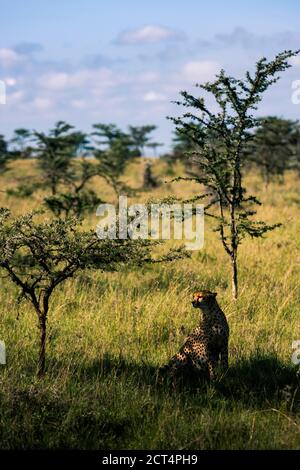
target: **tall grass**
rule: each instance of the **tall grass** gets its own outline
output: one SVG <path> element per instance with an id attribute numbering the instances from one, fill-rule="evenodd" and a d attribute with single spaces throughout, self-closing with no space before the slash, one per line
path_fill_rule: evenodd
<path id="1" fill-rule="evenodd" d="M 240 250 L 240 297 L 235 305 L 231 300 L 228 259 L 208 219 L 205 223 L 205 247 L 188 259 L 165 265 L 157 265 L 133 271 L 108 274 L 84 272 L 75 280 L 69 281 L 54 295 L 49 316 L 48 364 L 46 378 L 40 381 L 35 377 L 38 335 L 36 319 L 28 304 L 17 305 L 15 288 L 4 277 L 1 288 L 0 339 L 5 341 L 7 349 L 7 366 L 0 366 L 0 446 L 5 449 L 18 448 L 154 449 L 295 449 L 300 447 L 300 400 L 297 368 L 291 363 L 292 341 L 300 338 L 300 286 L 299 217 L 300 197 L 297 180 L 293 174 L 287 175 L 285 185 L 272 184 L 267 192 L 262 192 L 261 181 L 255 173 L 248 176 L 249 187 L 263 202 L 258 215 L 269 223 L 282 222 L 283 226 L 261 240 L 246 240 Z M 195 380 L 181 382 L 175 389 L 169 384 L 157 384 L 156 371 L 177 349 L 186 335 L 198 323 L 197 312 L 190 307 L 191 292 L 199 287 L 218 291 L 218 299 L 228 318 L 230 328 L 229 371 L 212 385 Z M 152 193 L 141 194 L 135 198 L 143 201 L 150 197 L 161 197 L 173 193 L 180 196 L 197 193 L 197 187 L 184 182 L 163 185 Z M 16 213 L 23 213 L 40 205 L 44 194 L 37 192 L 32 199 L 19 199 L 0 194 L 0 205 L 9 207 Z M 33 162 L 17 162 L 2 179 L 2 189 L 14 186 L 21 173 L 23 179 L 36 173 Z M 127 171 L 126 180 L 138 188 L 141 183 L 141 164 L 136 163 Z M 101 197 L 113 200 L 114 194 L 100 180 L 93 183 Z M 162 180 L 168 179 L 165 165 L 157 161 L 155 170 Z M 97 222 L 95 217 L 89 217 L 85 224 L 93 228 Z"/>

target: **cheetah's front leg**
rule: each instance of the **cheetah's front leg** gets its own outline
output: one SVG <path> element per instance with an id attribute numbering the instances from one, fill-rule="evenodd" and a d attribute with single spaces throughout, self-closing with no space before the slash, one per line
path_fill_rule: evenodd
<path id="1" fill-rule="evenodd" d="M 209 377 L 209 378 L 212 382 L 215 378 L 215 370 L 217 365 L 217 361 L 215 357 L 216 356 L 209 355 L 208 358 L 207 362 Z"/>
<path id="2" fill-rule="evenodd" d="M 220 352 L 221 359 L 220 361 L 220 365 L 222 369 L 224 371 L 228 369 L 228 346 L 227 344 L 223 346 Z"/>

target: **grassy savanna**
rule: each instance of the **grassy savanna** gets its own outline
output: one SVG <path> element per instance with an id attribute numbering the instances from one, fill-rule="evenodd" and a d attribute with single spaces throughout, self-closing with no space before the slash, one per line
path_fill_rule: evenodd
<path id="1" fill-rule="evenodd" d="M 48 323 L 47 372 L 43 380 L 35 377 L 38 336 L 37 322 L 30 305 L 24 301 L 18 306 L 16 288 L 3 276 L 1 290 L 0 339 L 5 341 L 7 350 L 7 366 L 0 366 L 0 440 L 2 449 L 23 448 L 149 449 L 295 449 L 300 447 L 300 400 L 297 367 L 291 363 L 292 341 L 300 339 L 300 285 L 299 219 L 300 197 L 298 180 L 294 173 L 287 173 L 284 184 L 271 183 L 266 192 L 258 174 L 252 173 L 246 176 L 247 189 L 261 199 L 263 204 L 258 211 L 258 218 L 272 224 L 280 221 L 283 225 L 261 240 L 245 239 L 239 251 L 240 280 L 240 295 L 235 303 L 231 300 L 230 265 L 210 219 L 205 219 L 205 246 L 188 259 L 109 274 L 86 271 L 73 280 L 68 280 L 52 297 Z M 218 300 L 227 316 L 231 332 L 229 350 L 229 371 L 212 384 L 191 380 L 174 388 L 168 384 L 157 384 L 155 371 L 174 354 L 186 335 L 198 323 L 198 312 L 190 306 L 193 289 L 207 288 L 218 292 Z M 1 178 L 0 206 L 10 208 L 14 214 L 21 214 L 40 206 L 46 193 L 38 190 L 30 199 L 7 196 L 4 191 L 29 178 L 40 178 L 34 161 L 15 161 Z M 141 193 L 129 200 L 133 202 L 173 195 L 183 197 L 196 195 L 200 187 L 184 181 L 164 184 L 150 193 Z M 138 188 L 142 183 L 142 159 L 128 167 L 125 177 L 127 183 Z M 104 200 L 114 202 L 115 194 L 97 176 L 90 184 Z M 171 179 L 166 164 L 155 160 L 154 173 L 163 181 Z M 98 219 L 90 215 L 84 222 L 84 227 L 95 227 Z M 183 171 L 178 165 L 175 175 Z"/>

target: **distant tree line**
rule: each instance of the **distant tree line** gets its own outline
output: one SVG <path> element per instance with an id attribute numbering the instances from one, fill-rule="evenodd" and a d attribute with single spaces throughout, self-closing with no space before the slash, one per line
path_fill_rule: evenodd
<path id="1" fill-rule="evenodd" d="M 93 210 L 102 201 L 93 189 L 88 188 L 89 181 L 96 176 L 103 178 L 118 196 L 122 192 L 130 193 L 132 189 L 126 186 L 121 178 L 130 162 L 144 154 L 146 147 L 156 149 L 160 144 L 151 140 L 151 134 L 157 127 L 153 125 L 141 126 L 129 126 L 128 131 L 124 131 L 114 124 L 94 124 L 90 134 L 75 130 L 73 126 L 63 121 L 59 121 L 47 132 L 31 131 L 24 129 L 16 129 L 12 139 L 8 142 L 0 135 L 0 172 L 4 172 L 7 168 L 7 164 L 14 159 L 35 159 L 40 172 L 39 179 L 35 181 L 26 182 L 8 190 L 8 194 L 21 197 L 29 197 L 39 188 L 47 189 L 50 193 L 45 199 L 45 204 L 56 216 L 65 217 L 72 215 L 81 216 Z M 157 186 L 158 182 L 152 174 L 150 166 L 146 164 L 144 179 L 144 190 Z"/>
<path id="2" fill-rule="evenodd" d="M 49 207 L 59 213 L 72 211 L 76 205 L 79 214 L 96 201 L 95 195 L 85 189 L 89 180 L 95 176 L 102 176 L 112 187 L 116 194 L 125 189 L 120 180 L 129 162 L 138 157 L 145 155 L 145 149 L 150 148 L 155 152 L 162 144 L 151 140 L 151 134 L 157 127 L 153 125 L 129 126 L 127 133 L 114 124 L 94 124 L 91 134 L 76 131 L 70 124 L 60 121 L 47 133 L 20 128 L 15 130 L 12 138 L 8 141 L 0 134 L 0 174 L 6 170 L 8 162 L 14 159 L 24 159 L 35 158 L 42 173 L 42 181 L 37 185 L 33 183 L 19 186 L 13 193 L 22 197 L 30 195 L 39 186 L 46 186 L 52 191 L 49 200 Z M 257 118 L 256 128 L 251 130 L 252 138 L 245 150 L 245 169 L 257 168 L 267 188 L 273 180 L 282 181 L 287 170 L 296 170 L 300 175 L 300 121 L 272 116 Z M 195 164 L 195 153 L 198 147 L 192 137 L 192 132 L 200 134 L 203 130 L 201 123 L 190 122 L 188 132 L 178 128 L 175 129 L 170 152 L 161 156 L 171 167 L 177 162 L 183 162 L 187 176 L 193 176 L 198 170 Z M 157 187 L 158 182 L 153 180 L 151 166 L 146 163 L 144 178 L 146 188 Z M 66 190 L 60 197 L 59 187 L 63 184 Z M 91 163 L 90 157 L 95 157 L 97 165 Z M 74 164 L 74 157 L 81 157 L 79 161 Z"/>
<path id="3" fill-rule="evenodd" d="M 244 169 L 257 168 L 267 188 L 270 182 L 277 181 L 282 182 L 286 171 L 291 170 L 296 170 L 300 175 L 300 122 L 297 120 L 292 120 L 281 118 L 274 116 L 265 116 L 257 119 L 255 128 L 250 131 L 251 139 L 245 149 Z M 189 122 L 189 130 L 176 129 L 174 133 L 172 151 L 162 157 L 165 160 L 172 166 L 179 161 L 183 163 L 187 175 L 192 176 L 199 170 L 195 164 L 195 155 L 199 148 L 199 144 L 194 141 L 192 137 L 193 133 L 200 135 L 203 130 L 203 125 L 195 122 Z M 212 133 L 211 139 L 215 138 Z"/>

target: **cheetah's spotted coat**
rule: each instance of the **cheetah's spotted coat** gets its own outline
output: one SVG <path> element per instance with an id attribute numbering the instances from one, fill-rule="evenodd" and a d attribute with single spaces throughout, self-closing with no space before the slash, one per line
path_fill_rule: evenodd
<path id="1" fill-rule="evenodd" d="M 190 366 L 208 372 L 210 380 L 214 378 L 215 368 L 219 361 L 222 369 L 227 369 L 228 365 L 228 350 L 229 328 L 225 315 L 219 306 L 216 300 L 216 294 L 209 291 L 201 291 L 194 294 L 192 304 L 194 308 L 199 308 L 201 312 L 200 320 L 199 324 L 186 339 L 186 341 L 180 349 L 178 353 L 173 356 L 167 365 L 162 369 L 168 369 L 173 373 L 183 366 Z"/>

